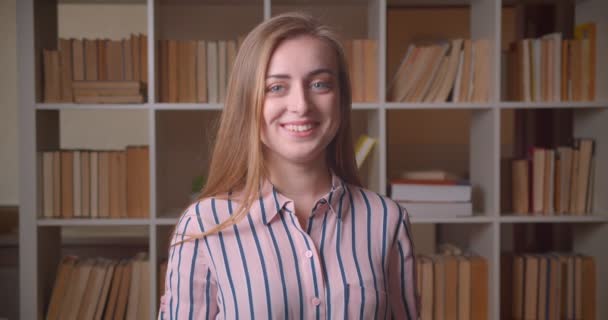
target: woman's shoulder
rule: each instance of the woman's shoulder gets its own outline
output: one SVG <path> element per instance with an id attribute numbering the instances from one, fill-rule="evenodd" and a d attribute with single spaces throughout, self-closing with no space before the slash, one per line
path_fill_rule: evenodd
<path id="1" fill-rule="evenodd" d="M 207 197 L 199 199 L 189 204 L 179 217 L 178 225 L 183 224 L 188 220 L 192 220 L 202 231 L 218 224 L 223 220 L 230 210 L 232 205 L 231 201 L 226 197 L 217 196 L 219 197 Z"/>
<path id="2" fill-rule="evenodd" d="M 355 202 L 370 208 L 371 210 L 384 213 L 392 218 L 402 219 L 407 213 L 403 207 L 396 201 L 387 196 L 378 193 L 369 189 L 355 185 L 347 184 L 348 190 L 352 195 Z"/>

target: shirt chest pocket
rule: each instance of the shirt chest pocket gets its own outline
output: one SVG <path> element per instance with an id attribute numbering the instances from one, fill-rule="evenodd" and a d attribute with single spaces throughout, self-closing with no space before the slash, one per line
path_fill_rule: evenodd
<path id="1" fill-rule="evenodd" d="M 348 307 L 348 319 L 373 319 L 384 318 L 384 315 L 387 311 L 388 304 L 387 295 L 384 291 L 376 290 L 373 286 L 363 287 L 353 284 L 349 284 L 346 291 L 346 295 L 348 298 L 349 309 Z"/>

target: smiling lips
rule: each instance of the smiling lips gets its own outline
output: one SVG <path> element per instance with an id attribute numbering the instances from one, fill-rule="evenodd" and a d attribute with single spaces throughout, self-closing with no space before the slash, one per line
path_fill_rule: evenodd
<path id="1" fill-rule="evenodd" d="M 285 123 L 281 124 L 282 129 L 283 128 L 291 135 L 299 137 L 304 137 L 308 136 L 312 133 L 314 128 L 316 128 L 319 124 L 318 122 L 306 121 L 301 121 L 297 122 L 293 122 Z"/>

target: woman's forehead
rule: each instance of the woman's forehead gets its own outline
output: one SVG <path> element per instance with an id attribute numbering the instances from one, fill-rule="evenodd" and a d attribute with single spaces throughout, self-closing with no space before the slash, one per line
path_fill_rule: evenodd
<path id="1" fill-rule="evenodd" d="M 305 35 L 285 40 L 278 45 L 270 58 L 267 75 L 280 74 L 295 74 L 308 73 L 314 70 L 322 69 L 337 70 L 336 52 L 327 41 L 311 36 Z"/>

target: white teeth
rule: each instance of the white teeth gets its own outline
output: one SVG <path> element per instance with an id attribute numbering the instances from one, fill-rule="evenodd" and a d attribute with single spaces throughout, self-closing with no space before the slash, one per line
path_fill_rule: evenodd
<path id="1" fill-rule="evenodd" d="M 299 125 L 293 125 L 289 124 L 284 126 L 287 130 L 295 132 L 302 132 L 307 131 L 313 128 L 313 125 L 311 124 Z"/>

